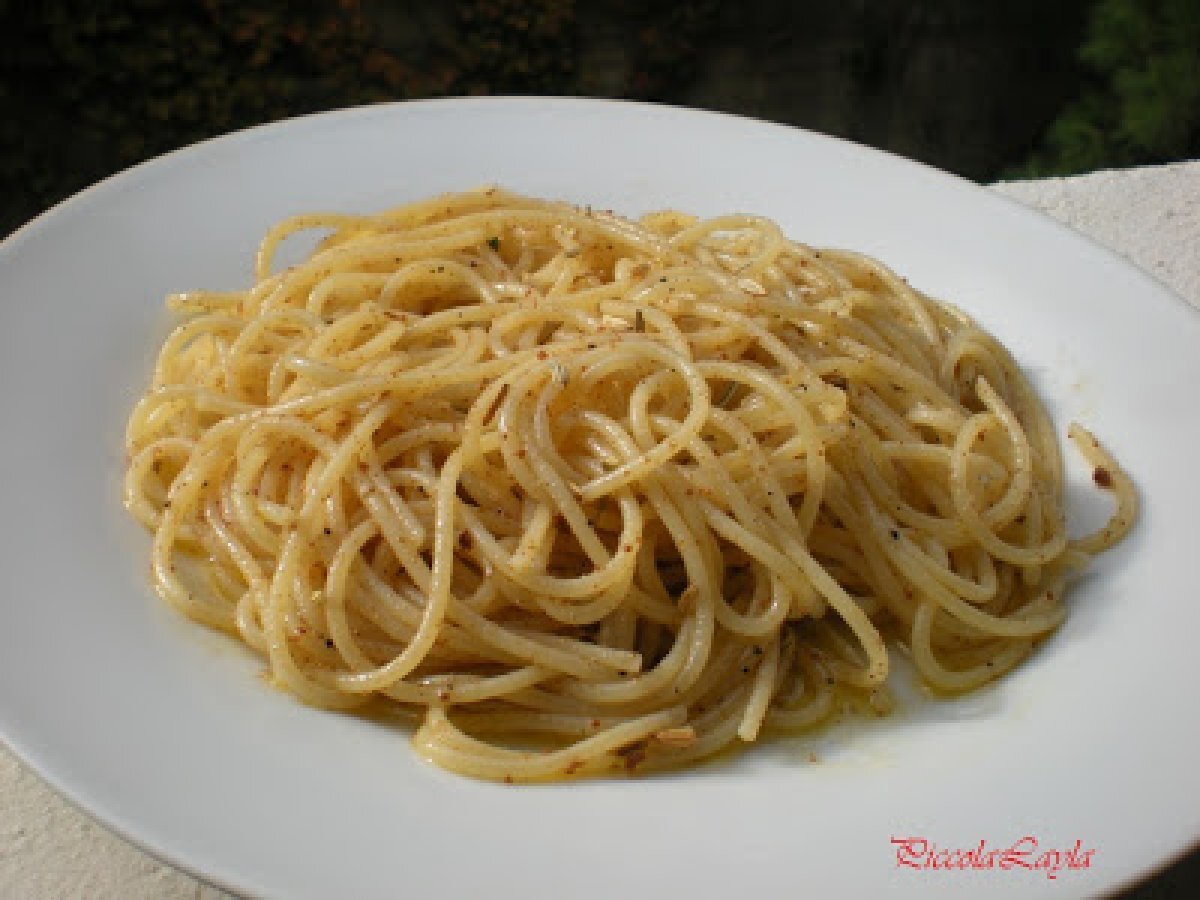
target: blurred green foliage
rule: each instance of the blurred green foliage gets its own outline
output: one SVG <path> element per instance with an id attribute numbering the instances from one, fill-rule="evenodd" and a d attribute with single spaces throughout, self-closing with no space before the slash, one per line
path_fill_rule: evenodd
<path id="1" fill-rule="evenodd" d="M 4 200 L 0 228 L 5 232 L 47 206 L 94 181 L 149 157 L 231 130 L 319 110 L 387 100 L 466 94 L 582 94 L 577 64 L 581 19 L 574 0 L 465 0 L 442 4 L 349 0 L 105 0 L 49 0 L 34 3 L 0 0 L 0 28 L 5 50 L 0 57 L 0 190 Z M 716 0 L 656 6 L 628 0 L 600 0 L 606 16 L 619 19 L 630 34 L 629 51 L 634 62 L 615 92 L 623 96 L 662 100 L 690 76 L 699 39 L 715 22 Z M 398 52 L 378 33 L 387 22 L 397 22 L 411 52 Z"/>
<path id="2" fill-rule="evenodd" d="M 458 3 L 454 19 L 456 39 L 440 49 L 442 58 L 453 62 L 445 71 L 445 82 L 452 93 L 486 94 L 507 91 L 523 93 L 554 93 L 574 80 L 576 69 L 575 3 L 550 0 L 491 0 L 491 2 Z"/>
<path id="3" fill-rule="evenodd" d="M 211 135 L 333 105 L 368 102 L 393 96 L 404 73 L 377 59 L 357 3 L 298 2 L 285 5 L 248 0 L 120 0 L 29 2 L 0 2 L 0 32 L 5 36 L 5 53 L 0 56 L 0 100 L 9 112 L 0 119 L 0 177 L 7 191 L 17 191 L 23 204 L 6 203 L 6 215 L 18 220 L 96 179 L 146 158 Z"/>
<path id="4" fill-rule="evenodd" d="M 678 0 L 666 5 L 631 0 L 468 0 L 198 0 L 0 0 L 0 234 L 70 193 L 144 159 L 214 135 L 303 113 L 386 100 L 469 94 L 601 95 L 709 106 L 802 124 L 895 150 L 982 179 L 1024 157 L 1075 85 L 1074 50 L 1089 2 L 1094 11 L 1081 56 L 1088 75 L 1082 94 L 1063 110 L 1028 163 L 1011 174 L 1040 174 L 1160 160 L 1196 153 L 1200 118 L 1200 0 L 991 0 L 971 4 L 961 0 Z"/>
<path id="5" fill-rule="evenodd" d="M 1071 102 L 1050 125 L 1042 145 L 1025 164 L 1013 169 L 1009 175 L 1031 177 L 1092 171 L 1100 168 L 1164 162 L 1200 155 L 1200 3 L 1195 0 L 1100 0 L 1095 4 L 1079 55 L 1088 77 L 1080 97 Z"/>

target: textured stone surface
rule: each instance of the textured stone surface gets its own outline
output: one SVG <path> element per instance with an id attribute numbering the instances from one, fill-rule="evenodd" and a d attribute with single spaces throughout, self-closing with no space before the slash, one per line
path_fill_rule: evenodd
<path id="1" fill-rule="evenodd" d="M 92 900 L 225 900 L 229 895 L 202 884 L 145 854 L 76 810 L 6 752 L 0 749 L 0 898 L 26 898 L 30 900 L 77 898 Z"/>
<path id="2" fill-rule="evenodd" d="M 1104 171 L 1076 177 L 996 184 L 997 191 L 1045 213 L 1118 252 L 1166 284 L 1196 307 L 1200 304 L 1200 160 L 1169 165 L 1128 170 Z"/>
<path id="3" fill-rule="evenodd" d="M 206 886 L 144 854 L 94 822 L 49 790 L 40 780 L 0 748 L 0 898 L 119 900 L 222 900 L 230 895 Z M 1044 212 L 1116 250 L 1161 280 L 1197 307 L 1200 303 L 1200 161 L 1167 166 L 1096 173 L 1080 177 L 999 184 L 995 190 Z M 1200 875 L 1200 855 L 1195 855 L 1136 891 L 1137 897 L 1176 898 L 1190 897 Z"/>

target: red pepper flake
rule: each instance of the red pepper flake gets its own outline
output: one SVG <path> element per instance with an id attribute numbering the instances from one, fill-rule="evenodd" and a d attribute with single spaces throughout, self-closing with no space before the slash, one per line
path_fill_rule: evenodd
<path id="1" fill-rule="evenodd" d="M 1105 488 L 1111 488 L 1113 484 L 1111 473 L 1103 467 L 1096 467 L 1093 472 L 1093 480 L 1099 486 Z"/>
<path id="2" fill-rule="evenodd" d="M 616 750 L 617 755 L 623 758 L 625 768 L 631 772 L 647 758 L 646 746 L 647 742 L 643 739 Z"/>

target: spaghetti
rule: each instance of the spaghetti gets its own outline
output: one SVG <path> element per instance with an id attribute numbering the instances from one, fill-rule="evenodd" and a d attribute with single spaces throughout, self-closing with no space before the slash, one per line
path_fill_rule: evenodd
<path id="1" fill-rule="evenodd" d="M 254 286 L 243 292 L 173 294 L 167 304 L 185 318 L 162 346 L 150 389 L 129 418 L 125 505 L 153 534 L 152 569 L 156 592 L 195 620 L 235 634 L 267 659 L 271 681 L 311 705 L 341 709 L 382 702 L 421 717 L 413 742 L 422 755 L 460 774 L 507 781 L 534 781 L 686 764 L 770 731 L 810 728 L 846 701 L 887 709 L 889 653 L 905 647 L 923 681 L 943 693 L 972 690 L 1014 667 L 1063 620 L 1067 579 L 1131 528 L 1137 504 L 1129 479 L 1086 431 L 1070 432 L 1116 506 L 1101 532 L 1074 541 L 1066 533 L 1059 445 L 1047 414 L 1006 350 L 961 312 L 924 296 L 871 257 L 793 243 L 769 220 L 740 214 L 704 220 L 669 211 L 631 221 L 604 212 L 516 196 L 496 188 L 434 198 L 373 216 L 301 215 L 275 226 L 261 243 Z M 275 272 L 275 252 L 287 237 L 313 228 L 329 232 L 304 262 Z"/>

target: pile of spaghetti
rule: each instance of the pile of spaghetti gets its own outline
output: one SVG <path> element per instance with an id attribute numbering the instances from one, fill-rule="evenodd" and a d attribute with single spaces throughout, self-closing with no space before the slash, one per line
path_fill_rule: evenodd
<path id="1" fill-rule="evenodd" d="M 922 680 L 943 693 L 970 690 L 1008 671 L 1063 620 L 1066 581 L 1132 525 L 1136 498 L 1127 478 L 1090 435 L 1073 425 L 1072 435 L 1116 509 L 1101 532 L 1072 540 L 1065 530 L 1060 450 L 1048 416 L 1007 351 L 963 314 L 916 291 L 873 258 L 797 244 L 766 219 L 740 214 L 701 221 L 673 211 L 634 220 L 490 189 L 439 197 L 372 216 L 302 215 L 278 224 L 261 243 L 255 284 L 246 292 L 173 294 L 167 304 L 186 317 L 161 348 L 151 387 L 128 422 L 127 508 L 153 532 L 152 577 L 158 594 L 196 620 L 234 633 L 267 659 L 271 681 L 309 704 L 340 709 L 383 701 L 421 717 L 413 742 L 424 756 L 454 771 L 492 780 L 530 781 L 681 765 L 768 732 L 809 728 L 845 704 L 886 710 L 889 651 L 909 653 Z M 274 272 L 273 257 L 284 238 L 313 228 L 326 234 L 305 262 Z"/>

